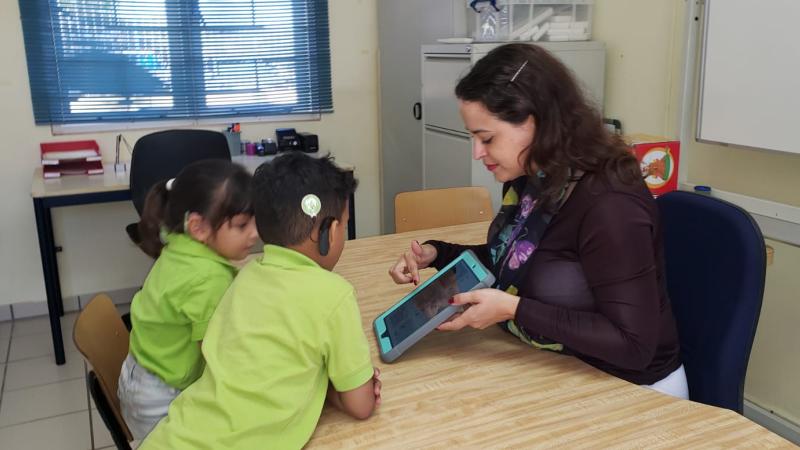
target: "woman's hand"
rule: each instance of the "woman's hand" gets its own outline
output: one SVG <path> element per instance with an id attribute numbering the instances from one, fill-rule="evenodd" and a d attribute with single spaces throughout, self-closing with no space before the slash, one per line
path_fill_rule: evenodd
<path id="1" fill-rule="evenodd" d="M 421 245 L 416 240 L 411 242 L 411 249 L 401 255 L 396 263 L 389 270 L 389 274 L 396 284 L 414 283 L 415 285 L 419 284 L 419 270 L 426 268 L 436 259 L 437 251 L 435 247 L 429 244 Z"/>
<path id="2" fill-rule="evenodd" d="M 453 297 L 451 304 L 458 305 L 467 305 L 467 309 L 463 312 L 455 315 L 450 319 L 439 326 L 438 330 L 453 331 L 468 326 L 478 329 L 484 329 L 499 322 L 514 319 L 520 298 L 497 289 L 486 288 L 459 294 Z"/>

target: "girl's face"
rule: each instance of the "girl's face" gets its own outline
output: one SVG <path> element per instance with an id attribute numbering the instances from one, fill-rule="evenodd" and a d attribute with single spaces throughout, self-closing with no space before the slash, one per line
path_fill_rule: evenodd
<path id="1" fill-rule="evenodd" d="M 527 153 L 530 149 L 535 131 L 534 118 L 530 115 L 526 121 L 518 125 L 503 121 L 498 118 L 488 111 L 482 103 L 470 101 L 459 101 L 459 109 L 466 128 L 473 136 L 472 156 L 476 160 L 481 160 L 488 170 L 493 173 L 496 180 L 500 182 L 510 181 L 526 174 L 524 165 Z"/>
<path id="2" fill-rule="evenodd" d="M 257 242 L 258 236 L 254 216 L 247 214 L 238 214 L 223 223 L 221 227 L 209 236 L 206 244 L 220 255 L 230 260 L 239 260 L 244 259 L 248 255 L 251 248 Z"/>

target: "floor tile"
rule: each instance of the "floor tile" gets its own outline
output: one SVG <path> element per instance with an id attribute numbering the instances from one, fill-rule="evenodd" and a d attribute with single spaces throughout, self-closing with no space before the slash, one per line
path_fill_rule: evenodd
<path id="1" fill-rule="evenodd" d="M 93 429 L 94 441 L 95 448 L 101 448 L 115 445 L 114 444 L 113 440 L 98 411 L 93 409 L 91 412 L 91 417 Z"/>
<path id="2" fill-rule="evenodd" d="M 0 363 L 4 363 L 6 362 L 9 349 L 9 339 L 4 339 L 0 338 Z"/>
<path id="3" fill-rule="evenodd" d="M 56 416 L 79 411 L 88 411 L 87 394 L 85 380 L 81 379 L 74 380 L 17 390 L 4 392 L 0 409 L 0 427 L 22 423 Z"/>
<path id="4" fill-rule="evenodd" d="M 66 357 L 66 363 L 60 366 L 55 364 L 53 357 L 49 355 L 41 357 L 11 362 L 7 364 L 6 383 L 4 389 L 8 391 L 80 378 L 85 377 L 83 358 L 79 353 L 68 353 Z"/>
<path id="5" fill-rule="evenodd" d="M 81 411 L 56 417 L 0 428 L 0 441 L 4 449 L 38 449 L 85 450 L 91 448 L 89 423 L 89 414 L 85 411 Z"/>
<path id="6" fill-rule="evenodd" d="M 10 321 L 3 321 L 5 322 L 0 322 L 0 340 L 6 339 L 10 338 L 11 334 L 12 326 L 12 322 Z"/>
<path id="7" fill-rule="evenodd" d="M 12 317 L 10 305 L 0 305 L 0 322 L 9 321 L 13 318 Z"/>
<path id="8" fill-rule="evenodd" d="M 14 320 L 13 337 L 29 336 L 30 335 L 44 333 L 50 333 L 50 325 L 49 316 L 40 316 L 32 318 L 20 319 Z M 73 327 L 78 314 L 77 312 L 65 314 L 61 319 L 62 332 L 65 337 L 69 336 L 71 338 Z"/>
<path id="9" fill-rule="evenodd" d="M 13 361 L 50 355 L 54 355 L 51 333 L 47 332 L 13 338 L 13 342 L 8 355 L 8 361 Z M 63 341 L 66 354 L 77 351 L 72 338 L 71 334 L 64 333 L 62 329 Z"/>

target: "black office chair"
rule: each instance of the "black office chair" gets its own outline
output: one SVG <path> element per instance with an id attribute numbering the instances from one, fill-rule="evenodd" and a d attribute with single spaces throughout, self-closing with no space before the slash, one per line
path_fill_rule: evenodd
<path id="1" fill-rule="evenodd" d="M 154 133 L 144 136 L 137 141 L 132 152 L 130 175 L 130 186 L 132 201 L 137 212 L 141 216 L 146 196 L 151 187 L 162 180 L 174 177 L 187 165 L 193 162 L 206 159 L 222 159 L 231 160 L 230 152 L 226 138 L 222 133 L 205 130 L 168 130 Z M 138 245 L 141 241 L 136 222 L 126 226 L 126 232 L 134 243 Z"/>
<path id="2" fill-rule="evenodd" d="M 676 191 L 657 198 L 663 226 L 667 287 L 678 328 L 682 359 L 687 376 L 690 399 L 703 403 L 730 409 L 740 414 L 743 410 L 743 395 L 746 371 L 760 313 L 764 289 L 766 265 L 766 248 L 760 228 L 746 211 L 736 205 L 708 196 Z"/>

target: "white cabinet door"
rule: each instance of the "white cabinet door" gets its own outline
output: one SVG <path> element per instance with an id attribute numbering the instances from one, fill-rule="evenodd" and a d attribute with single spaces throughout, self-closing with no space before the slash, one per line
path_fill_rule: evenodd
<path id="1" fill-rule="evenodd" d="M 424 157 L 424 188 L 428 189 L 471 186 L 471 144 L 468 136 L 440 130 L 429 127 L 425 127 L 423 134 L 425 152 Z"/>
<path id="2" fill-rule="evenodd" d="M 457 81 L 468 72 L 471 66 L 469 54 L 433 54 L 428 53 L 423 54 L 422 73 L 423 123 L 455 131 L 464 131 L 464 126 L 458 110 L 458 103 L 454 92 Z"/>

